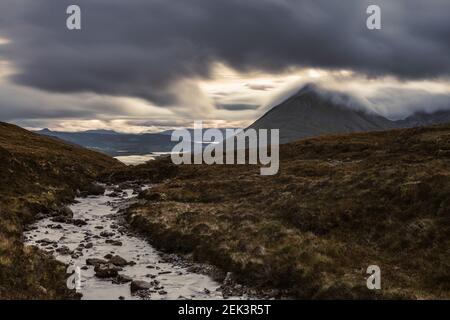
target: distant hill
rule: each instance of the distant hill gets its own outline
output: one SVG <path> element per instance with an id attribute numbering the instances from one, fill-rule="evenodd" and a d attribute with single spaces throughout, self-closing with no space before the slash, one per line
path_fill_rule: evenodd
<path id="1" fill-rule="evenodd" d="M 128 134 L 107 130 L 93 130 L 81 132 L 61 132 L 53 131 L 46 129 L 37 132 L 37 133 L 58 138 L 69 142 L 75 144 L 113 156 L 126 155 L 134 155 L 149 154 L 153 152 L 169 152 L 177 142 L 170 141 L 170 134 L 151 133 L 141 134 Z"/>
<path id="2" fill-rule="evenodd" d="M 426 126 L 434 124 L 439 124 L 450 123 L 450 111 L 438 111 L 433 113 L 424 113 L 422 112 L 413 114 L 413 115 L 403 120 L 395 122 L 400 126 L 405 128 L 410 127 L 417 127 Z M 450 106 L 450 100 L 449 103 Z"/>
<path id="3" fill-rule="evenodd" d="M 280 143 L 286 143 L 304 138 L 317 136 L 328 134 L 362 132 L 379 131 L 397 128 L 402 128 L 422 126 L 438 123 L 443 123 L 450 122 L 450 112 L 443 111 L 430 114 L 420 113 L 411 116 L 404 120 L 398 121 L 392 121 L 378 114 L 355 108 L 348 107 L 345 102 L 346 97 L 344 95 L 338 99 L 333 99 L 332 95 L 328 96 L 321 93 L 315 85 L 307 85 L 283 102 L 273 108 L 252 124 L 249 128 L 260 129 L 280 129 Z"/>
<path id="4" fill-rule="evenodd" d="M 170 152 L 178 142 L 171 141 L 171 135 L 174 130 L 169 130 L 158 133 L 130 134 L 116 132 L 109 130 L 92 130 L 80 132 L 66 132 L 52 131 L 47 128 L 36 132 L 43 135 L 55 137 L 71 143 L 104 153 L 113 156 L 142 155 L 158 152 Z M 225 137 L 225 129 L 219 129 Z M 193 128 L 188 130 L 193 136 Z"/>

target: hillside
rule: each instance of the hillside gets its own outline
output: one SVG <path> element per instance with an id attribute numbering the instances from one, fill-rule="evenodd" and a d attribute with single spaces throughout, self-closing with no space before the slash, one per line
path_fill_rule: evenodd
<path id="1" fill-rule="evenodd" d="M 122 166 L 119 162 L 105 155 L 74 146 L 53 138 L 45 137 L 30 132 L 10 124 L 0 123 L 0 160 L 2 167 L 0 174 L 0 299 L 40 299 L 72 297 L 72 293 L 68 292 L 65 285 L 65 270 L 64 266 L 45 255 L 31 248 L 22 246 L 22 234 L 24 226 L 34 220 L 37 213 L 57 210 L 59 205 L 73 199 L 76 189 L 85 189 L 98 174 L 107 169 L 118 168 Z"/>
<path id="2" fill-rule="evenodd" d="M 235 274 L 240 281 L 260 287 L 277 288 L 279 293 L 302 298 L 413 298 L 421 299 L 450 298 L 450 180 L 450 124 L 432 127 L 339 135 L 331 135 L 303 140 L 281 146 L 281 171 L 275 176 L 260 176 L 258 166 L 202 165 L 172 166 L 167 158 L 116 173 L 113 178 L 120 180 L 127 176 L 164 179 L 155 175 L 161 167 L 169 179 L 140 196 L 143 202 L 134 206 L 126 213 L 133 226 L 149 236 L 154 245 L 168 251 L 185 253 L 200 261 L 207 261 Z M 375 292 L 366 289 L 366 267 L 375 264 L 380 266 L 382 274 L 382 290 Z"/>

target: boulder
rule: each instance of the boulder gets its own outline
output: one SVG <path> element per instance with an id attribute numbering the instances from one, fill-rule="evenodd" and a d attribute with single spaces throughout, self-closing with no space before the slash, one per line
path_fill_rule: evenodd
<path id="1" fill-rule="evenodd" d="M 128 265 L 128 261 L 123 258 L 117 255 L 115 255 L 109 259 L 109 263 L 110 263 L 116 266 L 124 266 Z"/>
<path id="2" fill-rule="evenodd" d="M 68 255 L 72 254 L 72 250 L 70 250 L 70 248 L 66 246 L 63 246 L 61 247 L 57 249 L 56 248 L 56 252 L 62 255 Z"/>
<path id="3" fill-rule="evenodd" d="M 123 270 L 111 264 L 99 264 L 94 267 L 95 275 L 99 278 L 110 278 L 117 277 L 119 271 Z"/>
<path id="4" fill-rule="evenodd" d="M 99 196 L 104 194 L 105 193 L 105 189 L 102 185 L 96 184 L 93 184 L 95 183 L 84 186 L 80 191 L 80 195 L 84 197 L 88 196 L 89 195 Z"/>
<path id="5" fill-rule="evenodd" d="M 76 226 L 80 227 L 88 224 L 87 223 L 85 220 L 79 219 L 72 219 L 71 223 Z"/>
<path id="6" fill-rule="evenodd" d="M 103 237 L 110 237 L 114 235 L 114 233 L 112 232 L 104 231 L 100 233 L 100 236 Z"/>
<path id="7" fill-rule="evenodd" d="M 118 284 L 120 284 L 127 283 L 132 281 L 132 278 L 128 276 L 120 274 L 117 274 L 119 275 L 115 278 L 114 282 Z"/>
<path id="8" fill-rule="evenodd" d="M 117 240 L 114 240 L 108 239 L 104 242 L 107 243 L 113 246 L 122 246 L 122 242 Z"/>
<path id="9" fill-rule="evenodd" d="M 102 264 L 106 264 L 107 262 L 107 261 L 102 259 L 96 258 L 88 258 L 90 259 L 86 259 L 86 264 L 89 265 L 96 266 Z"/>
<path id="10" fill-rule="evenodd" d="M 132 293 L 138 291 L 144 290 L 148 290 L 152 287 L 150 283 L 145 281 L 142 281 L 136 280 L 131 282 L 130 287 Z"/>

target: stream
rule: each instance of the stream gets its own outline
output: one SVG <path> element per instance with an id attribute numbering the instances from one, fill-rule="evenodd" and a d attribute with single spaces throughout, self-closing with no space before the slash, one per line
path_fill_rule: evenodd
<path id="1" fill-rule="evenodd" d="M 55 222 L 49 217 L 39 220 L 24 233 L 26 245 L 34 245 L 52 254 L 58 260 L 70 266 L 78 267 L 79 277 L 77 292 L 83 294 L 82 299 L 92 300 L 131 299 L 223 299 L 220 284 L 208 276 L 189 271 L 189 267 L 182 261 L 168 262 L 164 255 L 151 246 L 147 241 L 139 236 L 132 234 L 120 223 L 121 215 L 118 211 L 120 206 L 133 197 L 132 190 L 125 190 L 118 196 L 113 197 L 106 195 L 77 198 L 75 204 L 68 206 L 73 212 L 73 221 L 78 221 L 77 225 L 73 223 Z M 87 259 L 101 259 L 106 262 L 113 256 L 119 256 L 117 266 L 109 263 L 115 270 L 116 276 L 101 278 L 97 275 L 93 263 L 87 264 Z M 131 281 L 144 281 L 150 287 L 137 292 L 133 291 Z M 245 297 L 229 297 L 235 299 L 240 299 Z M 119 282 L 117 274 L 121 277 Z M 112 191 L 108 190 L 105 195 Z"/>

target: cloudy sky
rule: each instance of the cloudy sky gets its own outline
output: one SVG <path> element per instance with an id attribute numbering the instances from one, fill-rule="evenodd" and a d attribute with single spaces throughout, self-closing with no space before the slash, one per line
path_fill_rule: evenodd
<path id="1" fill-rule="evenodd" d="M 193 120 L 204 120 L 208 126 L 246 126 L 269 108 L 306 83 L 311 82 L 357 95 L 367 106 L 393 119 L 401 118 L 417 111 L 431 111 L 450 108 L 450 1 L 446 0 L 302 0 L 0 0 L 0 120 L 13 122 L 28 128 L 49 128 L 70 131 L 102 128 L 130 132 L 156 131 L 170 127 L 190 126 Z M 71 4 L 80 5 L 82 12 L 82 30 L 71 31 L 66 28 L 66 9 Z M 382 11 L 382 30 L 368 30 L 366 26 L 368 4 L 378 4 Z"/>

